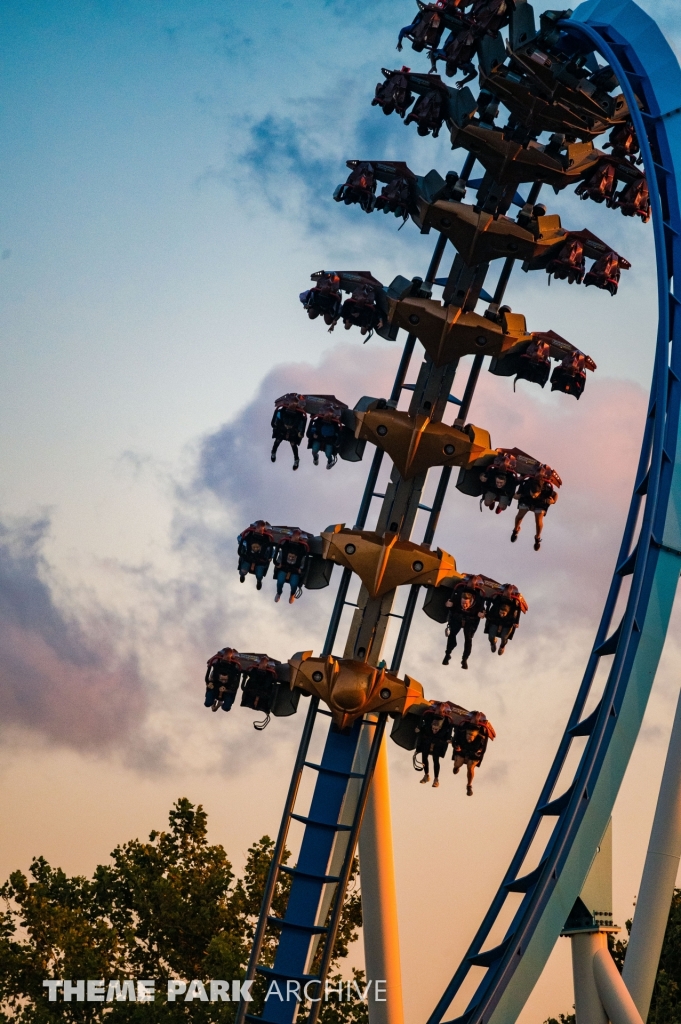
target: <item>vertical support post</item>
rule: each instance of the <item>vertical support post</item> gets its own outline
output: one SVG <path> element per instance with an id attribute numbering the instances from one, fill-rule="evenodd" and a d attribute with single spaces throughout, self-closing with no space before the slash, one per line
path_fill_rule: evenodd
<path id="1" fill-rule="evenodd" d="M 385 738 L 379 751 L 359 842 L 365 960 L 367 981 L 372 981 L 368 999 L 370 1024 L 404 1024 L 401 970 L 391 816 L 387 750 Z M 360 741 L 360 749 L 366 761 L 374 729 L 365 726 Z M 381 1002 L 375 998 L 375 981 L 385 981 Z"/>
<path id="2" fill-rule="evenodd" d="M 317 697 L 311 697 L 284 809 L 278 835 L 273 852 L 249 959 L 244 980 L 251 981 L 255 978 L 256 970 L 262 947 L 268 922 L 268 917 L 274 896 L 279 875 L 279 869 L 286 844 L 293 809 L 300 784 L 303 769 L 314 727 L 319 701 Z M 235 1024 L 243 1024 L 247 1011 L 247 1003 L 241 999 L 237 1011 Z"/>
<path id="3" fill-rule="evenodd" d="M 606 1014 L 612 1024 L 644 1024 L 630 993 L 611 956 L 607 949 L 598 949 L 594 955 L 592 964 L 597 990 Z"/>
<path id="4" fill-rule="evenodd" d="M 674 721 L 635 912 L 622 976 L 643 1020 L 647 1018 L 651 1001 L 681 854 L 681 697 L 680 693 Z"/>
<path id="5" fill-rule="evenodd" d="M 607 1024 L 608 1017 L 600 996 L 594 971 L 594 955 L 604 955 L 611 960 L 607 942 L 608 933 L 620 930 L 612 923 L 612 821 L 610 820 L 605 830 L 581 892 L 571 911 L 562 934 L 571 936 L 576 1024 Z"/>
<path id="6" fill-rule="evenodd" d="M 464 393 L 457 416 L 454 422 L 454 426 L 463 428 L 469 413 L 473 396 L 484 360 L 484 356 L 480 353 L 475 355 L 470 371 Z"/>
<path id="7" fill-rule="evenodd" d="M 576 1024 L 608 1024 L 608 1020 L 599 995 L 594 975 L 593 962 L 595 951 L 603 949 L 607 952 L 607 933 L 595 931 L 578 934 L 573 934 L 570 938 L 571 942 Z"/>

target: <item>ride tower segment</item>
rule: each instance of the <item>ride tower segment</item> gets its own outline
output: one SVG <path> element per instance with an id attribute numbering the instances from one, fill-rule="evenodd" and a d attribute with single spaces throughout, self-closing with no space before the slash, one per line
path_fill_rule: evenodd
<path id="1" fill-rule="evenodd" d="M 558 189 L 577 182 L 577 193 L 647 221 L 652 210 L 658 269 L 660 319 L 653 385 L 636 482 L 615 572 L 589 663 L 556 758 L 516 854 L 478 933 L 427 1024 L 440 1024 L 472 966 L 485 967 L 486 975 L 457 1024 L 507 1023 L 518 1017 L 580 893 L 605 829 L 634 743 L 660 655 L 681 565 L 681 486 L 677 440 L 681 379 L 679 325 L 672 285 L 678 266 L 681 225 L 675 164 L 681 136 L 674 99 L 681 95 L 681 71 L 657 27 L 631 0 L 590 0 L 573 12 L 546 12 L 537 30 L 531 6 L 523 0 L 473 0 L 441 0 L 421 7 L 414 23 L 399 34 L 446 63 L 447 75 L 466 72 L 463 88 L 451 89 L 437 75 L 385 70 L 373 103 L 404 118 L 426 136 L 447 124 L 454 146 L 468 149 L 461 173 L 415 175 L 404 163 L 350 160 L 351 175 L 334 198 L 369 212 L 380 208 L 439 236 L 425 280 L 397 277 L 387 289 L 366 271 L 320 271 L 302 299 L 308 313 L 393 340 L 400 325 L 409 331 L 390 399 L 362 399 L 353 412 L 337 413 L 356 440 L 377 445 L 354 529 L 337 523 L 316 539 L 315 557 L 344 566 L 325 643 L 318 658 L 302 651 L 277 669 L 280 686 L 309 696 L 309 706 L 280 827 L 246 976 L 304 991 L 310 1024 L 317 1021 L 357 842 L 362 878 L 382 876 L 374 828 L 363 827 L 388 715 L 399 723 L 430 706 L 418 681 L 398 675 L 420 590 L 426 586 L 424 611 L 443 622 L 444 599 L 457 585 L 499 587 L 492 579 L 460 573 L 449 554 L 430 550 L 454 465 L 459 466 L 458 490 L 488 499 L 488 471 L 546 481 L 549 468 L 516 449 L 492 449 L 488 433 L 466 422 L 485 356 L 491 373 L 546 384 L 553 359 L 552 389 L 579 398 L 594 361 L 552 331 L 528 331 L 525 319 L 501 304 L 516 261 L 569 283 L 593 285 L 615 294 L 628 261 L 589 231 L 568 230 L 537 201 L 544 182 Z M 365 898 L 363 907 L 377 964 L 394 982 L 388 1002 L 370 1002 L 370 1022 L 401 1024 L 401 1005 L 396 945 L 385 932 L 392 929 Z M 260 1017 L 240 1003 L 237 1019 L 290 1024 L 301 1010 L 298 1001 L 269 999 Z M 342 658 L 333 651 L 353 571 L 362 581 Z M 589 737 L 572 784 L 557 798 L 552 794 L 575 736 Z M 523 893 L 522 902 L 502 943 L 483 949 L 510 892 Z M 522 876 L 522 867 L 541 821 L 554 816 L 556 824 L 538 868 Z M 600 659 L 612 655 L 613 663 L 600 704 L 585 720 L 583 711 Z M 322 717 L 332 717 L 320 764 L 307 761 L 312 732 Z M 305 826 L 296 866 L 282 863 L 289 829 L 294 819 Z M 310 808 L 304 815 L 294 809 L 304 769 L 317 773 Z M 280 873 L 292 876 L 284 917 L 270 913 Z M 450 394 L 462 355 L 474 356 L 461 400 Z M 382 658 L 389 618 L 402 620 L 389 669 Z M 622 580 L 633 577 L 622 622 L 610 632 Z M 443 466 L 432 507 L 421 503 L 428 470 Z M 426 350 L 415 384 L 405 384 L 417 339 Z M 375 491 L 384 454 L 394 460 L 385 494 Z M 266 928 L 279 935 L 272 964 L 262 963 Z M 411 540 L 419 508 L 430 514 L 421 545 Z M 496 260 L 503 260 L 494 294 L 484 291 L 485 276 Z M 448 241 L 457 250 L 446 278 L 436 278 Z M 374 530 L 364 530 L 373 497 L 383 500 Z M 401 617 L 392 611 L 399 586 L 411 588 Z M 595 149 L 593 139 L 610 130 L 611 155 Z M 478 72 L 482 87 L 477 99 L 465 85 Z M 505 129 L 494 124 L 502 104 L 511 112 Z M 413 391 L 407 412 L 397 410 L 403 390 Z M 449 428 L 443 421 L 452 402 L 459 412 Z M 485 170 L 481 179 L 470 180 L 477 160 Z M 443 286 L 442 303 L 431 298 L 436 285 Z M 635 159 L 639 144 L 648 180 Z M 514 220 L 507 214 L 513 203 L 521 209 Z M 499 33 L 508 25 L 507 51 Z M 475 205 L 464 201 L 474 187 Z M 446 26 L 451 35 L 438 50 Z"/>

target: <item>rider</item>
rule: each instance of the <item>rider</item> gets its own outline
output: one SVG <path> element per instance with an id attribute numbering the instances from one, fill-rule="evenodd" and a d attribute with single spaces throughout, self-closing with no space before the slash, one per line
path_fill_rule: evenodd
<path id="1" fill-rule="evenodd" d="M 257 664 L 247 671 L 242 686 L 242 695 L 241 706 L 263 711 L 268 716 L 271 710 L 276 689 L 277 677 L 275 668 L 271 665 L 267 656 L 263 655 Z"/>
<path id="2" fill-rule="evenodd" d="M 289 603 L 294 602 L 306 569 L 309 552 L 309 545 L 302 537 L 300 529 L 294 529 L 290 537 L 281 544 L 275 564 L 276 572 L 277 592 L 274 599 L 276 603 L 280 601 L 285 583 L 289 582 L 291 591 Z"/>
<path id="3" fill-rule="evenodd" d="M 347 205 L 358 203 L 365 212 L 371 213 L 375 204 L 376 178 L 374 168 L 370 162 L 359 162 L 358 166 L 352 170 L 346 182 L 337 188 L 334 194 L 335 201 L 342 201 Z"/>
<path id="4" fill-rule="evenodd" d="M 206 687 L 204 706 L 211 707 L 214 712 L 221 708 L 227 713 L 232 708 L 241 680 L 242 671 L 240 665 L 235 656 L 237 652 L 230 648 L 226 648 L 221 650 L 207 662 L 207 669 L 205 677 Z"/>
<path id="5" fill-rule="evenodd" d="M 274 547 L 273 536 L 269 531 L 270 524 L 262 520 L 258 520 L 240 534 L 237 539 L 238 547 L 240 583 L 244 583 L 246 574 L 253 573 L 256 577 L 258 590 L 262 589 L 262 581 L 267 572 L 274 553 Z"/>
<path id="6" fill-rule="evenodd" d="M 412 39 L 412 46 L 415 51 L 420 52 L 425 48 L 437 47 L 445 27 L 442 6 L 437 4 L 430 3 L 420 9 L 411 24 L 402 28 L 399 33 L 397 48 L 398 52 L 402 50 L 402 40 L 406 37 Z"/>
<path id="7" fill-rule="evenodd" d="M 552 391 L 557 390 L 570 395 L 574 395 L 578 401 L 585 388 L 587 362 L 588 358 L 585 354 L 576 349 L 564 356 L 560 364 L 556 366 L 551 376 Z"/>
<path id="8" fill-rule="evenodd" d="M 312 450 L 314 464 L 319 465 L 319 452 L 323 449 L 327 459 L 327 469 L 333 468 L 337 461 L 341 438 L 341 423 L 337 417 L 329 413 L 324 413 L 312 419 L 307 431 L 308 445 Z"/>
<path id="9" fill-rule="evenodd" d="M 321 271 L 316 277 L 314 287 L 301 293 L 299 297 L 307 312 L 310 319 L 314 319 L 322 315 L 326 324 L 333 329 L 338 319 L 342 301 L 339 275 L 333 271 L 329 272 Z"/>
<path id="10" fill-rule="evenodd" d="M 385 81 L 377 84 L 372 106 L 379 106 L 386 116 L 396 111 L 402 119 L 413 101 L 408 74 L 410 69 L 404 66 L 400 71 L 384 72 L 387 76 Z M 377 201 L 376 208 L 381 209 Z"/>
<path id="11" fill-rule="evenodd" d="M 555 257 L 550 260 L 545 269 L 550 278 L 552 274 L 557 279 L 567 280 L 569 284 L 575 283 L 581 284 L 584 278 L 585 272 L 584 246 L 582 240 L 575 238 L 569 238 Z"/>
<path id="12" fill-rule="evenodd" d="M 454 733 L 452 742 L 453 752 L 452 758 L 454 762 L 453 773 L 457 775 L 465 762 L 467 768 L 467 795 L 473 796 L 472 783 L 476 768 L 481 764 L 487 745 L 488 739 L 494 739 L 496 734 L 492 726 L 481 712 L 472 711 L 468 719 L 454 727 Z"/>
<path id="13" fill-rule="evenodd" d="M 421 136 L 426 136 L 430 131 L 435 139 L 438 136 L 447 112 L 447 94 L 436 88 L 431 88 L 419 97 L 404 121 L 405 126 L 413 122 L 417 123 L 417 133 Z"/>
<path id="14" fill-rule="evenodd" d="M 430 781 L 428 757 L 432 754 L 434 775 L 433 788 L 439 788 L 440 759 L 446 755 L 447 747 L 452 735 L 453 724 L 449 717 L 440 715 L 435 706 L 424 713 L 420 723 L 416 730 L 417 735 L 416 752 L 421 754 L 423 764 L 424 776 L 420 781 L 423 785 Z"/>
<path id="15" fill-rule="evenodd" d="M 593 285 L 601 289 L 608 290 L 613 297 L 617 292 L 621 274 L 621 267 L 627 262 L 614 251 L 610 251 L 596 260 L 584 277 L 585 286 Z"/>
<path id="16" fill-rule="evenodd" d="M 480 480 L 484 488 L 482 501 L 490 510 L 494 510 L 496 504 L 496 515 L 507 509 L 513 499 L 516 489 L 518 478 L 515 472 L 516 466 L 516 460 L 513 455 L 501 454 L 494 459 L 490 466 L 484 468 L 480 473 Z"/>
<path id="17" fill-rule="evenodd" d="M 339 317 L 343 320 L 344 328 L 349 330 L 353 325 L 359 326 L 361 334 L 370 336 L 374 329 L 382 327 L 384 322 L 376 302 L 376 285 L 368 280 L 359 280 L 341 307 Z"/>
<path id="18" fill-rule="evenodd" d="M 550 346 L 548 342 L 540 338 L 534 338 L 520 356 L 520 364 L 517 377 L 539 384 L 543 389 L 548 379 L 551 367 Z"/>
<path id="19" fill-rule="evenodd" d="M 298 394 L 295 400 L 279 406 L 275 410 L 271 423 L 272 431 L 272 436 L 275 440 L 271 452 L 271 461 L 275 463 L 277 450 L 282 441 L 289 441 L 294 457 L 293 470 L 297 470 L 299 466 L 299 456 L 298 447 L 304 436 L 307 423 L 307 417 L 304 402 L 304 396 Z"/>
<path id="20" fill-rule="evenodd" d="M 485 595 L 479 577 L 474 576 L 455 587 L 452 596 L 446 603 L 446 607 L 450 609 L 446 631 L 447 639 L 446 651 L 442 664 L 447 666 L 450 662 L 452 649 L 457 646 L 456 636 L 463 629 L 464 637 L 464 647 L 461 665 L 462 669 L 468 669 L 468 659 L 471 653 L 473 638 L 478 628 L 480 619 L 485 616 Z"/>
<path id="21" fill-rule="evenodd" d="M 558 500 L 558 494 L 542 470 L 535 476 L 526 478 L 521 482 L 516 496 L 518 503 L 518 509 L 511 537 L 512 542 L 516 541 L 521 528 L 522 521 L 528 511 L 533 511 L 535 518 L 535 529 L 534 550 L 538 552 L 540 548 L 544 517 L 550 506 Z"/>
<path id="22" fill-rule="evenodd" d="M 519 623 L 521 612 L 525 611 L 527 607 L 525 600 L 513 584 L 505 584 L 501 593 L 489 600 L 487 605 L 485 631 L 488 635 L 492 654 L 496 652 L 496 642 L 498 637 L 501 642 L 498 653 L 502 655 L 508 642 L 512 638 Z"/>

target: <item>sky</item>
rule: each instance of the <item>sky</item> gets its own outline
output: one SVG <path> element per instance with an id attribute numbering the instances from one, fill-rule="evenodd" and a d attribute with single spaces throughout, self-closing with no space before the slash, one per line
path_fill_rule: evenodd
<path id="1" fill-rule="evenodd" d="M 313 532 L 354 519 L 368 463 L 339 463 L 332 473 L 313 467 L 307 451 L 295 476 L 285 450 L 273 466 L 268 457 L 273 399 L 286 391 L 334 393 L 351 406 L 363 395 L 388 394 L 401 345 L 325 327 L 306 318 L 297 299 L 313 272 L 324 267 L 370 270 L 381 281 L 424 273 L 434 240 L 395 220 L 331 201 L 349 158 L 402 159 L 416 171 L 459 169 L 461 158 L 444 136 L 424 139 L 369 104 L 382 68 L 406 61 L 425 71 L 424 57 L 394 50 L 397 30 L 413 18 L 413 0 L 296 0 L 256 7 L 228 0 L 6 1 L 0 13 L 5 50 L 2 72 L 0 263 L 3 344 L 0 348 L 0 812 L 7 825 L 0 851 L 0 877 L 41 854 L 70 873 L 90 873 L 118 843 L 163 826 L 171 803 L 181 795 L 207 807 L 212 841 L 222 842 L 239 867 L 252 840 L 276 832 L 301 721 L 277 720 L 256 737 L 248 710 L 215 716 L 202 707 L 205 660 L 224 644 L 280 658 L 321 646 L 335 588 L 308 593 L 294 607 L 273 604 L 271 580 L 260 594 L 235 573 L 235 535 L 255 517 L 294 523 Z M 429 1013 L 478 925 L 519 838 L 560 736 L 592 642 L 626 511 L 643 426 L 656 325 L 653 231 L 567 192 L 545 200 L 569 228 L 589 227 L 632 261 L 617 296 L 517 272 L 506 298 L 534 330 L 554 329 L 590 354 L 599 366 L 580 401 L 483 372 L 470 414 L 498 446 L 518 446 L 555 467 L 564 481 L 559 502 L 549 513 L 541 553 L 533 552 L 529 524 L 512 547 L 510 515 L 495 517 L 452 488 L 435 541 L 456 557 L 458 568 L 517 583 L 531 608 L 502 663 L 478 639 L 468 673 L 442 666 L 443 628 L 418 612 L 402 665 L 431 695 L 485 710 L 497 731 L 470 801 L 450 773 L 438 791 L 418 786 L 408 753 L 389 743 L 405 1002 L 411 1020 Z M 614 918 L 623 924 L 635 898 L 678 689 L 677 609 L 648 711 L 614 814 Z M 572 1006 L 569 943 L 561 940 L 520 1021 L 537 1023 Z M 671 0 L 642 5 L 657 17 L 678 53 L 681 21 Z M 441 893 L 436 929 L 424 890 Z M 453 392 L 465 385 L 465 362 Z"/>

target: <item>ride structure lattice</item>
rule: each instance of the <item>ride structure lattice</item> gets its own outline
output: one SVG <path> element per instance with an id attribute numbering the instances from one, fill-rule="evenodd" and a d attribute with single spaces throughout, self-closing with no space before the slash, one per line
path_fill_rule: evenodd
<path id="1" fill-rule="evenodd" d="M 404 163 L 350 160 L 352 173 L 335 198 L 369 211 L 380 208 L 440 233 L 425 280 L 398 278 L 386 289 L 366 272 L 323 272 L 303 299 L 309 314 L 393 339 L 399 326 L 409 330 L 392 392 L 388 400 L 363 400 L 350 420 L 356 436 L 377 444 L 354 529 L 335 527 L 323 533 L 322 558 L 344 564 L 325 644 L 318 659 L 306 651 L 291 658 L 288 684 L 309 695 L 309 704 L 246 975 L 308 986 L 308 1022 L 314 1024 L 320 1011 L 308 984 L 323 988 L 387 721 L 426 701 L 418 682 L 397 677 L 421 587 L 427 585 L 427 605 L 439 588 L 462 578 L 453 560 L 430 551 L 454 464 L 460 466 L 459 487 L 466 493 L 466 473 L 498 453 L 466 419 L 486 355 L 493 373 L 546 383 L 551 357 L 563 360 L 552 376 L 553 389 L 580 397 L 589 358 L 552 331 L 528 333 L 524 319 L 501 304 L 515 262 L 568 282 L 593 284 L 614 294 L 627 261 L 589 231 L 568 231 L 537 202 L 542 184 L 577 184 L 577 192 L 632 216 L 653 217 L 658 274 L 659 326 L 651 395 L 634 491 L 612 582 L 589 662 L 555 759 L 517 851 L 468 952 L 427 1023 L 442 1022 L 472 966 L 485 968 L 485 976 L 456 1024 L 507 1024 L 517 1018 L 579 896 L 608 822 L 638 732 L 665 638 L 681 564 L 681 454 L 678 443 L 681 394 L 681 323 L 672 284 L 681 274 L 678 166 L 681 143 L 681 70 L 656 24 L 631 0 L 588 0 L 575 12 L 546 12 L 537 31 L 531 5 L 478 0 L 472 5 L 443 0 L 421 7 L 417 20 L 400 34 L 446 63 L 448 75 L 462 69 L 470 81 L 476 56 L 482 88 L 476 100 L 468 88 L 452 90 L 437 75 L 387 71 L 374 101 L 387 113 L 408 114 L 422 135 L 437 134 L 445 121 L 455 144 L 469 150 L 460 174 L 416 176 Z M 332 656 L 353 570 L 363 580 L 342 658 Z M 411 540 L 429 468 L 443 466 L 421 545 Z M 270 1000 L 259 1018 L 242 1002 L 237 1018 L 289 1024 L 300 1010 L 295 1000 Z M 398 586 L 410 586 L 389 670 L 381 658 Z M 523 897 L 503 940 L 491 949 L 484 946 L 511 892 Z M 538 867 L 523 874 L 523 864 L 542 820 L 556 820 Z M 583 712 L 601 658 L 614 658 L 598 707 L 584 719 Z M 554 796 L 574 737 L 589 737 L 571 783 Z M 333 718 L 319 764 L 307 760 L 312 733 L 321 716 Z M 305 826 L 296 866 L 281 862 L 292 820 Z M 283 918 L 270 913 L 279 873 L 291 874 L 290 894 Z M 296 813 L 296 801 L 304 769 L 317 773 L 308 813 Z M 461 400 L 450 394 L 461 357 L 474 356 Z M 424 438 L 444 430 L 441 448 L 418 462 L 414 454 Z M 267 927 L 279 934 L 273 966 L 260 962 Z M 417 339 L 426 351 L 414 385 L 405 384 Z M 613 630 L 611 622 L 625 578 L 632 577 L 622 620 Z M 375 493 L 384 454 L 394 459 L 386 494 Z M 483 289 L 490 262 L 503 259 L 494 294 Z M 449 240 L 457 251 L 446 279 L 436 277 Z M 383 500 L 373 532 L 364 530 L 374 496 Z M 593 139 L 609 129 L 612 154 L 594 150 Z M 400 1017 L 373 1003 L 372 1021 Z M 458 406 L 455 422 L 445 430 L 444 417 L 451 401 Z M 413 391 L 407 413 L 396 410 L 404 389 Z M 501 104 L 511 112 L 505 129 L 495 126 Z M 481 180 L 470 180 L 477 159 L 485 169 Z M 444 286 L 442 304 L 431 298 L 436 284 Z M 396 447 L 388 444 L 398 426 L 404 438 Z M 475 206 L 464 203 L 470 188 L 477 189 Z M 532 184 L 526 200 L 517 193 L 523 182 Z M 521 209 L 515 221 L 506 215 L 514 202 Z M 484 317 L 474 312 L 481 301 L 488 305 Z M 499 34 L 508 24 L 508 50 Z M 451 37 L 438 50 L 445 26 Z M 638 145 L 646 174 L 638 170 Z M 428 576 L 427 558 L 438 563 Z"/>

